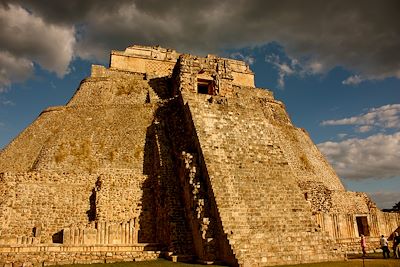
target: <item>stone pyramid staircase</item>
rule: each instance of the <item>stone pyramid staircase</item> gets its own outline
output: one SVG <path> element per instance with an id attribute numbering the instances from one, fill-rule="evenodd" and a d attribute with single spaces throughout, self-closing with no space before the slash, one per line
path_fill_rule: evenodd
<path id="1" fill-rule="evenodd" d="M 251 107 L 239 108 L 230 102 L 224 104 L 210 103 L 209 96 L 197 95 L 184 95 L 191 113 L 209 176 L 209 182 L 214 194 L 223 229 L 226 234 L 234 254 L 240 266 L 265 266 L 303 262 L 331 260 L 338 256 L 333 249 L 332 242 L 316 225 L 312 218 L 311 210 L 299 187 L 281 149 L 273 127 L 278 127 L 269 122 L 262 111 L 255 106 Z"/>

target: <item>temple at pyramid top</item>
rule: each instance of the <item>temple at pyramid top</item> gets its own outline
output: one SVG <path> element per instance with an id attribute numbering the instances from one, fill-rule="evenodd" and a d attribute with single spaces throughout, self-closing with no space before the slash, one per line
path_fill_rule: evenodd
<path id="1" fill-rule="evenodd" d="M 123 51 L 111 51 L 110 68 L 115 69 L 141 73 L 148 75 L 165 76 L 171 75 L 177 62 L 181 54 L 172 49 L 168 49 L 157 46 L 152 47 L 135 45 L 127 48 Z M 208 55 L 205 57 L 192 56 L 187 54 L 193 61 L 191 67 L 198 72 L 197 78 L 201 80 L 205 83 L 214 79 L 218 76 L 217 78 L 229 80 L 233 85 L 242 86 L 254 87 L 254 74 L 246 63 L 238 60 L 218 57 L 214 55 Z"/>

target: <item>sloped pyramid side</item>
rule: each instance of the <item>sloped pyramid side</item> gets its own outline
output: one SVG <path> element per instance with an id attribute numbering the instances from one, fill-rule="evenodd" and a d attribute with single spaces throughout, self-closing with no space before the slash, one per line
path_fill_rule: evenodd
<path id="1" fill-rule="evenodd" d="M 139 224 L 138 242 L 163 243 L 172 250 L 180 252 L 191 251 L 191 236 L 185 224 L 183 209 L 172 163 L 163 156 L 163 164 L 160 164 L 160 146 L 164 147 L 169 144 L 154 141 L 162 139 L 163 129 L 155 130 L 154 115 L 160 105 L 160 98 L 168 89 L 164 79 L 147 80 L 143 74 L 128 73 L 121 71 L 107 70 L 100 76 L 89 77 L 83 81 L 74 96 L 66 106 L 49 108 L 45 111 L 12 142 L 0 155 L 0 192 L 4 192 L 0 197 L 0 243 L 13 245 L 20 236 L 32 238 L 32 229 L 41 226 L 40 243 L 52 243 L 55 234 L 67 227 L 94 227 L 93 222 L 106 222 L 113 223 L 126 222 L 133 219 Z M 164 208 L 155 210 L 160 201 Z M 175 221 L 171 214 L 180 220 Z M 155 90 L 160 91 L 158 96 Z"/>
<path id="2" fill-rule="evenodd" d="M 0 168 L 1 172 L 23 172 L 31 169 L 40 152 L 42 146 L 56 129 L 58 125 L 51 127 L 50 125 L 56 116 L 56 112 L 47 112 L 45 111 L 30 125 L 13 140 L 8 146 L 4 148 L 0 154 Z"/>
<path id="3" fill-rule="evenodd" d="M 108 78 L 90 78 L 83 81 L 78 91 L 67 106 L 48 108 L 28 127 L 14 140 L 8 145 L 0 155 L 0 171 L 5 172 L 9 171 L 20 172 L 34 170 L 56 170 L 64 172 L 94 171 L 99 168 L 117 168 L 142 169 L 143 149 L 147 126 L 151 124 L 156 104 L 144 104 L 150 87 L 146 88 L 142 77 L 132 76 L 124 79 Z"/>
<path id="4" fill-rule="evenodd" d="M 21 235 L 30 236 L 35 225 L 42 225 L 42 242 L 51 242 L 53 235 L 69 225 L 84 225 L 94 218 L 89 217 L 93 204 L 90 200 L 96 181 L 100 175 L 104 176 L 103 187 L 106 188 L 108 183 L 114 182 L 116 186 L 120 186 L 121 192 L 112 196 L 105 196 L 103 203 L 103 213 L 97 210 L 97 217 L 103 220 L 122 221 L 140 215 L 140 208 L 136 205 L 142 198 L 141 183 L 147 179 L 143 162 L 147 128 L 151 125 L 157 105 L 144 102 L 148 92 L 144 88 L 143 77 L 131 75 L 130 78 L 89 78 L 84 81 L 74 97 L 67 106 L 48 108 L 0 154 L 1 172 L 5 172 L 2 185 L 8 193 L 7 200 L 10 204 L 2 217 L 8 219 L 2 230 L 2 237 L 9 237 Z M 128 191 L 124 185 L 130 179 L 137 180 Z M 115 204 L 114 213 L 106 212 L 106 207 Z M 112 202 L 111 197 L 120 198 L 118 203 Z M 120 103 L 117 97 L 125 99 L 125 103 Z M 95 98 L 96 94 L 104 99 Z"/>

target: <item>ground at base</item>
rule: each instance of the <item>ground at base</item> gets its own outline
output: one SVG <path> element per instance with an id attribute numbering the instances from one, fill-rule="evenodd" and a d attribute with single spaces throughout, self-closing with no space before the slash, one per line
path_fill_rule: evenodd
<path id="1" fill-rule="evenodd" d="M 177 262 L 173 262 L 169 260 L 163 259 L 156 259 L 158 260 L 150 261 L 146 261 L 128 262 L 108 263 L 110 264 L 103 263 L 105 264 L 90 264 L 90 267 L 139 267 L 143 266 L 150 267 L 191 267 L 206 266 L 201 264 L 196 264 Z M 64 265 L 61 267 L 88 267 L 88 265 L 84 264 L 74 264 L 70 265 Z M 226 267 L 228 266 L 218 265 L 210 265 L 208 266 L 219 267 Z"/>
<path id="2" fill-rule="evenodd" d="M 360 255 L 353 255 L 350 259 L 346 261 L 336 262 L 331 262 L 315 263 L 292 265 L 282 265 L 279 267 L 359 267 L 400 267 L 400 259 L 396 259 L 392 258 L 388 259 L 383 259 L 381 254 L 370 254 L 363 260 Z M 91 264 L 90 267 L 138 267 L 142 266 L 153 267 L 195 267 L 204 266 L 206 265 L 175 262 L 173 262 L 163 259 L 159 259 L 154 261 L 132 262 L 126 262 L 106 264 Z M 72 265 L 63 265 L 63 267 L 88 267 L 88 265 L 80 264 L 76 264 Z M 221 265 L 208 265 L 215 267 L 224 267 Z"/>
<path id="3" fill-rule="evenodd" d="M 387 259 L 383 259 L 383 255 L 380 253 L 375 253 L 373 254 L 367 254 L 367 256 L 363 258 L 361 254 L 351 255 L 348 256 L 348 260 L 344 261 L 336 262 L 310 263 L 306 264 L 290 265 L 283 265 L 279 267 L 359 267 L 357 266 L 364 267 L 400 267 L 400 259 L 391 258 Z"/>

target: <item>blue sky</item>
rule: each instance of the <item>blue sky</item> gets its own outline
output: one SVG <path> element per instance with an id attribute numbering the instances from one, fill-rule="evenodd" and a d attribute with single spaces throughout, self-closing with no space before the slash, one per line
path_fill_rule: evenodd
<path id="1" fill-rule="evenodd" d="M 395 1 L 331 1 L 327 4 L 322 1 L 186 1 L 134 1 L 122 0 L 111 3 L 99 1 L 87 1 L 83 4 L 77 1 L 43 3 L 43 1 L 5 1 L 0 7 L 0 125 L 0 147 L 4 147 L 35 119 L 48 106 L 64 105 L 77 89 L 81 80 L 89 75 L 91 63 L 108 64 L 108 56 L 111 49 L 121 50 L 131 44 L 158 45 L 201 55 L 212 53 L 247 61 L 256 75 L 256 85 L 273 91 L 276 98 L 284 102 L 294 124 L 307 130 L 313 140 L 331 163 L 349 190 L 368 192 L 381 208 L 389 208 L 400 199 L 400 52 L 400 27 L 396 20 L 400 5 Z"/>

